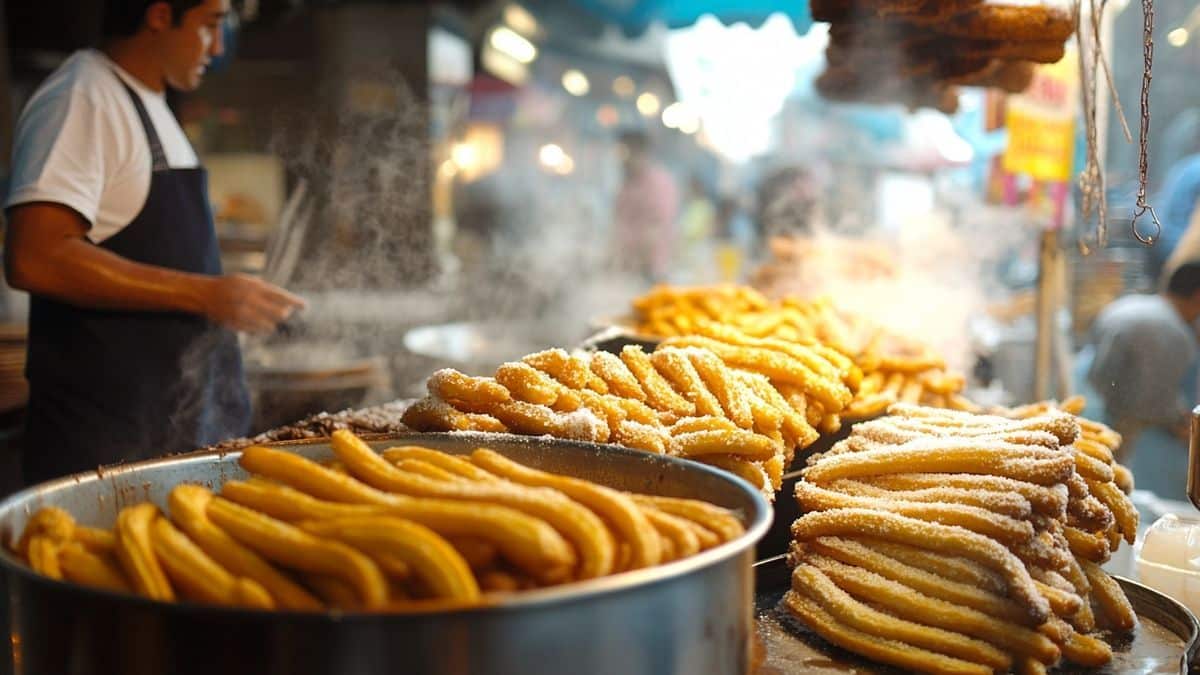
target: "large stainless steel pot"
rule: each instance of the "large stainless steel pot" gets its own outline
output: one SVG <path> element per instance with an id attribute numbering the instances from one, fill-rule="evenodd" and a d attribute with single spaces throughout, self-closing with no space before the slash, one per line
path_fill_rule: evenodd
<path id="1" fill-rule="evenodd" d="M 742 673 L 748 671 L 753 623 L 753 546 L 770 525 L 771 509 L 759 493 L 741 480 L 699 464 L 614 447 L 503 435 L 411 434 L 373 443 L 377 448 L 410 442 L 462 454 L 484 444 L 518 461 L 622 489 L 661 495 L 699 498 L 739 511 L 747 528 L 745 535 L 720 547 L 668 565 L 560 587 L 527 592 L 500 606 L 402 615 L 264 612 L 156 602 L 64 584 L 36 575 L 6 551 L 0 553 L 0 577 L 7 586 L 8 611 L 19 673 L 161 675 L 252 673 L 262 675 L 413 673 L 480 674 L 572 673 L 576 675 Z M 0 503 L 0 541 L 10 546 L 32 512 L 47 505 L 62 506 L 88 525 L 110 527 L 120 507 L 147 499 L 163 505 L 171 487 L 185 481 L 218 488 L 226 481 L 244 476 L 235 454 L 207 454 L 147 462 L 65 478 L 23 491 Z M 332 455 L 327 443 L 291 444 L 290 450 L 318 460 Z"/>

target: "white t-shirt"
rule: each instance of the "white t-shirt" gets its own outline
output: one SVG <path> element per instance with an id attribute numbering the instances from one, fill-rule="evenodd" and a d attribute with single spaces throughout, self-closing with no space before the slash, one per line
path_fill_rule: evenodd
<path id="1" fill-rule="evenodd" d="M 189 168 L 199 166 L 196 154 L 166 103 L 164 95 L 150 90 L 99 51 L 89 49 L 73 53 L 35 92 L 19 118 L 15 137 L 10 188 L 4 208 L 35 201 L 53 202 L 70 207 L 92 224 L 87 237 L 97 244 L 114 235 L 131 222 L 142 209 L 149 191 L 152 163 L 146 134 L 121 79 L 140 96 L 158 135 L 170 168 Z"/>

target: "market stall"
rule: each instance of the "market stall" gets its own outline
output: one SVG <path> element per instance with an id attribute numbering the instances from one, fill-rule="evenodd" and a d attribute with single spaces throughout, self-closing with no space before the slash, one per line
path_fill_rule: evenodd
<path id="1" fill-rule="evenodd" d="M 814 91 L 824 100 L 954 111 L 962 88 L 1008 99 L 1008 115 L 1042 116 L 1033 152 L 989 157 L 1000 192 L 1028 189 L 1044 215 L 993 250 L 980 251 L 950 217 L 920 222 L 940 169 L 970 166 L 975 148 L 944 117 L 923 117 L 917 132 L 937 141 L 856 167 L 879 178 L 884 227 L 821 229 L 815 188 L 804 171 L 782 171 L 764 199 L 761 255 L 728 265 L 744 283 L 646 285 L 656 260 L 629 271 L 572 242 L 589 231 L 570 218 L 559 233 L 522 221 L 554 265 L 503 239 L 451 249 L 455 199 L 480 207 L 478 235 L 505 228 L 483 185 L 489 175 L 507 186 L 545 179 L 532 203 L 586 212 L 572 196 L 604 183 L 602 140 L 621 119 L 651 120 L 675 159 L 699 167 L 737 140 L 720 134 L 720 97 L 663 84 L 670 66 L 604 60 L 604 31 L 576 25 L 578 45 L 556 33 L 555 12 L 584 13 L 638 40 L 651 22 L 685 28 L 718 7 L 697 3 L 582 1 L 485 8 L 479 57 L 488 79 L 449 77 L 431 109 L 445 126 L 429 149 L 433 219 L 448 227 L 419 236 L 422 257 L 467 268 L 399 295 L 375 289 L 324 289 L 312 295 L 325 324 L 297 322 L 268 342 L 245 342 L 258 392 L 256 433 L 178 455 L 105 467 L 30 487 L 0 502 L 0 628 L 12 637 L 0 673 L 647 673 L 892 673 L 1188 672 L 1200 654 L 1200 631 L 1182 552 L 1188 529 L 1161 517 L 1172 505 L 1141 490 L 1123 434 L 1088 414 L 1088 400 L 1072 393 L 1057 307 L 1067 295 L 1065 149 L 1049 130 L 1077 100 L 1053 89 L 1063 56 L 1089 57 L 1071 38 L 1100 40 L 1102 17 L 1055 5 L 928 0 L 785 3 L 795 33 L 831 23 Z M 971 327 L 981 318 L 1029 318 L 1027 390 L 981 376 L 981 351 Z M 978 270 L 1013 262 L 1021 248 L 1036 281 L 989 307 L 966 279 Z M 776 3 L 759 1 L 718 17 L 777 31 Z M 292 269 L 301 254 L 287 224 L 262 256 Z M 582 296 L 592 274 L 604 285 L 635 279 L 643 286 L 634 297 Z M 388 135 L 391 108 L 364 89 L 349 95 Z M 1200 504 L 1200 427 L 1194 426 L 1189 494 Z M 340 158 L 334 193 L 348 194 L 361 167 Z M 700 29 L 675 42 L 676 54 L 695 54 Z M 343 244 L 366 241 L 338 220 Z M 623 142 L 624 160 L 644 149 L 644 140 Z M 465 114 L 455 86 L 475 92 Z M 362 330 L 383 313 L 388 330 Z M 589 101 L 600 79 L 615 85 Z"/>

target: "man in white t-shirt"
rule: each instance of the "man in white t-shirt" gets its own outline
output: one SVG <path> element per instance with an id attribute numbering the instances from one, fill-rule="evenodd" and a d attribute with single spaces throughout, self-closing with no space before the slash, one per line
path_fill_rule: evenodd
<path id="1" fill-rule="evenodd" d="M 301 299 L 251 276 L 222 274 L 203 168 L 163 97 L 167 87 L 188 91 L 198 87 L 210 59 L 222 53 L 222 31 L 230 0 L 106 0 L 103 49 L 75 52 L 33 95 L 18 121 L 6 211 L 5 270 L 9 285 L 31 292 L 28 374 L 30 397 L 23 461 L 27 481 L 32 482 L 105 464 L 183 451 L 248 432 L 249 409 L 235 331 L 269 332 L 304 303 Z"/>

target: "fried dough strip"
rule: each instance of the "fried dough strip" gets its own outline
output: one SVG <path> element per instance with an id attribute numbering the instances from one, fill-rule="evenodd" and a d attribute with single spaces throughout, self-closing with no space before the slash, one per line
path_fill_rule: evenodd
<path id="1" fill-rule="evenodd" d="M 251 549 L 241 544 L 212 522 L 207 515 L 207 508 L 214 495 L 207 489 L 197 485 L 179 484 L 171 492 L 167 501 L 173 520 L 196 544 L 201 550 L 234 575 L 250 579 L 262 586 L 280 608 L 307 611 L 320 609 L 321 603 L 303 588 L 273 566 Z"/>
<path id="2" fill-rule="evenodd" d="M 978 507 L 940 502 L 907 502 L 901 500 L 849 495 L 826 489 L 805 481 L 798 481 L 795 486 L 795 497 L 803 511 L 821 511 L 843 508 L 869 509 L 894 513 L 907 517 L 959 527 L 989 537 L 1007 545 L 1013 545 L 1028 541 L 1034 537 L 1034 530 L 1030 523 L 994 513 Z"/>
<path id="3" fill-rule="evenodd" d="M 597 351 L 591 354 L 589 365 L 593 373 L 606 383 L 610 392 L 620 397 L 633 399 L 644 403 L 647 397 L 636 377 L 619 357 L 606 351 Z"/>
<path id="4" fill-rule="evenodd" d="M 652 507 L 667 513 L 695 523 L 716 535 L 722 543 L 735 539 L 744 533 L 744 526 L 729 510 L 697 500 L 670 497 L 630 494 L 633 500 L 640 505 Z"/>
<path id="5" fill-rule="evenodd" d="M 160 515 L 158 508 L 150 503 L 140 503 L 123 509 L 118 515 L 116 524 L 117 556 L 135 591 L 148 598 L 165 601 L 174 601 L 175 594 L 154 552 L 151 535 L 152 524 Z"/>
<path id="6" fill-rule="evenodd" d="M 662 428 L 641 423 L 631 420 L 623 420 L 613 432 L 611 442 L 631 448 L 643 450 L 657 454 L 665 454 L 668 449 L 668 437 L 666 431 Z"/>
<path id="7" fill-rule="evenodd" d="M 759 398 L 781 413 L 781 426 L 788 448 L 806 447 L 816 441 L 819 434 L 805 417 L 807 402 L 805 395 L 797 392 L 785 399 L 781 392 L 763 378 L 747 378 L 746 383 Z M 795 405 L 789 401 L 796 400 Z"/>
<path id="8" fill-rule="evenodd" d="M 151 537 L 155 555 L 170 579 L 184 595 L 203 603 L 233 606 L 244 606 L 262 609 L 273 609 L 275 605 L 266 590 L 259 588 L 262 592 L 246 591 L 243 584 L 257 584 L 247 579 L 243 580 L 241 586 L 236 578 L 205 553 L 192 541 L 165 518 L 156 518 L 151 527 Z"/>
<path id="9" fill-rule="evenodd" d="M 732 420 L 721 417 L 712 416 L 688 417 L 676 421 L 669 429 L 672 436 L 703 431 L 736 431 L 740 428 Z"/>
<path id="10" fill-rule="evenodd" d="M 995 513 L 1019 519 L 1028 518 L 1033 511 L 1030 502 L 1020 494 L 1015 493 L 948 487 L 933 487 L 914 490 L 890 490 L 863 482 L 851 480 L 838 480 L 831 483 L 829 487 L 844 494 L 916 502 L 943 502 L 967 505 L 986 509 Z"/>
<path id="11" fill-rule="evenodd" d="M 681 417 L 688 417 L 697 415 L 695 405 L 677 393 L 663 376 L 655 369 L 650 357 L 639 346 L 629 345 L 622 349 L 620 358 L 635 377 L 646 395 L 646 402 L 656 410 L 669 412 Z"/>
<path id="12" fill-rule="evenodd" d="M 361 610 L 365 608 L 353 587 L 337 577 L 309 572 L 305 572 L 300 575 L 306 585 L 319 596 L 324 603 L 334 608 L 346 610 Z"/>
<path id="13" fill-rule="evenodd" d="M 1132 630 L 1137 624 L 1136 614 L 1118 583 L 1096 564 L 1090 561 L 1081 561 L 1081 566 L 1091 586 L 1092 596 L 1100 610 L 1108 626 L 1118 631 L 1126 632 Z"/>
<path id="14" fill-rule="evenodd" d="M 1103 562 L 1108 560 L 1110 556 L 1109 543 L 1104 536 L 1084 531 L 1074 527 L 1065 527 L 1063 533 L 1069 545 L 1071 553 L 1082 561 L 1097 562 Z"/>
<path id="15" fill-rule="evenodd" d="M 115 550 L 115 537 L 112 531 L 75 524 L 73 539 L 78 542 L 90 552 L 98 554 L 113 554 Z"/>
<path id="16" fill-rule="evenodd" d="M 1079 562 L 1075 557 L 1071 556 L 1068 561 L 1068 565 L 1064 571 L 1064 575 L 1074 588 L 1077 595 L 1085 600 L 1078 613 L 1070 617 L 1072 625 L 1081 632 L 1086 633 L 1095 630 L 1095 618 L 1089 600 L 1091 593 L 1091 586 Z"/>
<path id="17" fill-rule="evenodd" d="M 1114 483 L 1089 480 L 1088 485 L 1090 490 L 1095 497 L 1110 510 L 1116 520 L 1116 524 L 1128 544 L 1132 545 L 1136 538 L 1139 519 L 1139 515 L 1136 509 L 1125 494 Z"/>
<path id="18" fill-rule="evenodd" d="M 584 411 L 576 411 L 572 413 L 562 413 L 547 407 L 515 400 L 480 407 L 472 412 L 483 413 L 497 419 L 508 429 L 516 433 L 528 435 L 549 435 L 559 438 L 605 443 L 612 433 L 606 421 L 592 414 L 580 416 Z"/>
<path id="19" fill-rule="evenodd" d="M 74 538 L 77 525 L 74 518 L 62 508 L 53 506 L 39 508 L 28 520 L 15 548 L 22 557 L 29 557 L 29 544 L 34 537 L 42 537 L 50 542 L 60 545 L 70 541 Z"/>
<path id="20" fill-rule="evenodd" d="M 961 634 L 891 616 L 860 602 L 833 583 L 818 567 L 802 563 L 792 571 L 793 587 L 803 589 L 803 593 L 816 601 L 839 622 L 886 640 L 894 640 L 976 663 L 980 663 L 1000 671 L 1008 670 L 1012 663 L 1011 658 L 990 644 Z"/>
<path id="21" fill-rule="evenodd" d="M 676 559 L 688 557 L 694 555 L 702 550 L 700 538 L 686 520 L 677 517 L 652 508 L 639 507 L 650 522 L 664 539 L 672 542 Z"/>
<path id="22" fill-rule="evenodd" d="M 131 592 L 131 588 L 127 579 L 116 563 L 106 555 L 93 552 L 80 545 L 66 544 L 59 553 L 58 560 L 64 578 L 74 583 L 117 592 Z"/>
<path id="23" fill-rule="evenodd" d="M 266 558 L 284 566 L 312 573 L 333 576 L 353 587 L 357 597 L 367 609 L 383 608 L 388 603 L 389 591 L 387 581 L 377 565 L 365 555 L 341 543 L 317 538 L 291 525 L 220 497 L 214 497 L 207 506 L 206 512 L 211 520 L 235 539 Z"/>
<path id="24" fill-rule="evenodd" d="M 406 459 L 391 463 L 399 470 L 433 480 L 443 482 L 459 482 L 461 478 L 437 466 L 421 460 L 413 459 Z"/>
<path id="25" fill-rule="evenodd" d="M 960 435 L 975 433 L 988 434 L 997 429 L 1011 430 L 1043 431 L 1053 434 L 1058 440 L 1059 446 L 1064 448 L 1071 445 L 1079 436 L 1081 432 L 1080 424 L 1075 416 L 1055 411 L 1020 420 L 994 415 L 986 415 L 969 412 L 932 408 L 901 403 L 896 403 L 889 408 L 889 414 L 944 428 L 949 432 Z"/>
<path id="26" fill-rule="evenodd" d="M 708 389 L 693 365 L 682 350 L 668 348 L 655 350 L 650 356 L 651 362 L 658 371 L 673 387 L 680 395 L 692 402 L 698 415 L 721 416 L 725 414 L 720 402 Z"/>
<path id="27" fill-rule="evenodd" d="M 766 436 L 741 429 L 730 431 L 699 431 L 679 434 L 673 437 L 671 445 L 677 455 L 687 458 L 703 457 L 709 455 L 736 455 L 750 459 L 765 460 L 782 451 L 775 441 Z"/>
<path id="28" fill-rule="evenodd" d="M 569 388 L 575 390 L 581 390 L 588 389 L 601 394 L 606 394 L 610 391 L 604 381 L 592 373 L 588 365 L 583 359 L 568 354 L 566 350 L 555 348 L 522 357 L 522 361 L 546 373 Z"/>
<path id="29" fill-rule="evenodd" d="M 779 432 L 783 423 L 783 411 L 772 405 L 757 393 L 764 386 L 771 388 L 770 381 L 760 374 L 743 371 L 732 371 L 734 376 L 742 387 L 744 397 L 750 407 L 753 423 L 753 430 L 761 434 L 769 436 Z M 819 407 L 815 405 L 811 408 L 819 412 Z"/>
<path id="30" fill-rule="evenodd" d="M 1035 584 L 1039 591 L 1048 601 L 1054 614 L 1061 616 L 1072 616 L 1080 610 L 1084 601 L 1072 590 L 1065 590 L 1049 583 L 1044 582 L 1040 579 L 1035 579 Z"/>
<path id="31" fill-rule="evenodd" d="M 892 640 L 883 639 L 870 633 L 857 630 L 839 622 L 822 608 L 817 602 L 790 590 L 784 597 L 784 606 L 818 635 L 833 644 L 879 662 L 899 667 L 909 672 L 935 673 L 941 675 L 993 675 L 994 670 L 988 666 L 950 657 Z"/>
<path id="32" fill-rule="evenodd" d="M 1119 464 L 1113 465 L 1114 477 L 1114 483 L 1127 495 L 1131 493 L 1135 486 L 1134 478 L 1132 472 L 1127 468 Z"/>
<path id="33" fill-rule="evenodd" d="M 666 339 L 661 345 L 669 347 L 698 347 L 712 351 L 730 367 L 741 368 L 764 375 L 774 382 L 794 384 L 812 396 L 828 410 L 841 411 L 852 401 L 852 394 L 841 380 L 825 377 L 815 372 L 800 360 L 789 354 L 760 347 L 730 345 L 711 338 L 699 336 L 683 336 Z"/>
<path id="34" fill-rule="evenodd" d="M 565 388 L 559 383 L 554 381 L 537 369 L 523 362 L 505 362 L 498 367 L 495 374 L 496 381 L 510 392 L 513 398 L 530 403 L 554 407 L 561 397 L 560 392 Z"/>
<path id="35" fill-rule="evenodd" d="M 728 368 L 716 355 L 709 351 L 697 349 L 684 349 L 685 352 L 708 389 L 718 399 L 725 414 L 736 426 L 745 429 L 751 429 L 754 422 L 750 407 L 742 391 L 742 385 L 733 377 Z"/>
<path id="36" fill-rule="evenodd" d="M 772 493 L 779 488 L 774 476 L 770 475 L 763 462 L 758 462 L 734 455 L 707 455 L 704 460 L 706 464 L 726 471 L 733 474 L 746 481 L 759 490 Z"/>
<path id="37" fill-rule="evenodd" d="M 982 612 L 926 595 L 875 573 L 822 556 L 813 556 L 809 562 L 819 568 L 841 588 L 853 596 L 881 607 L 901 618 L 973 636 L 1019 655 L 1032 657 L 1048 664 L 1055 663 L 1061 651 L 1050 639 L 1022 623 L 1009 621 L 988 615 Z"/>
<path id="38" fill-rule="evenodd" d="M 574 558 L 570 546 L 548 523 L 507 507 L 438 500 L 399 499 L 370 504 L 358 503 L 352 504 L 323 501 L 291 487 L 253 480 L 249 482 L 229 481 L 223 486 L 222 497 L 282 520 L 293 522 L 302 520 L 381 515 L 394 515 L 420 523 L 447 537 L 472 536 L 494 544 L 506 559 L 530 574 L 545 574 L 548 570 L 565 569 Z"/>
<path id="39" fill-rule="evenodd" d="M 658 536 L 654 527 L 634 502 L 622 493 L 591 482 L 534 469 L 515 462 L 492 450 L 481 448 L 472 452 L 471 461 L 486 470 L 522 485 L 550 488 L 559 491 L 597 513 L 609 523 L 622 540 L 631 546 L 631 569 L 657 565 L 661 556 Z"/>
<path id="40" fill-rule="evenodd" d="M 427 389 L 430 395 L 445 401 L 463 401 L 478 405 L 482 405 L 505 402 L 511 399 L 508 389 L 489 378 L 472 377 L 453 369 L 442 369 L 433 373 L 427 380 Z"/>
<path id="41" fill-rule="evenodd" d="M 1005 581 L 1010 596 L 1021 604 L 1033 620 L 1044 621 L 1050 614 L 1049 605 L 1037 590 L 1024 565 L 1000 543 L 962 528 L 926 522 L 895 514 L 856 508 L 846 508 L 805 514 L 795 521 L 791 529 L 793 537 L 803 542 L 821 536 L 868 536 L 917 546 L 953 556 L 961 556 L 985 566 L 1001 574 Z"/>
<path id="42" fill-rule="evenodd" d="M 429 463 L 460 477 L 479 482 L 496 482 L 500 479 L 491 473 L 476 466 L 464 457 L 417 446 L 404 446 L 385 449 L 381 454 L 384 459 L 395 464 L 402 460 L 409 459 L 418 459 Z"/>
<path id="43" fill-rule="evenodd" d="M 1065 659 L 1078 665 L 1090 668 L 1100 668 L 1111 662 L 1113 655 L 1112 649 L 1108 644 L 1097 638 L 1079 633 L 1059 617 L 1052 617 L 1042 628 L 1043 632 L 1047 634 L 1054 633 L 1052 637 L 1059 646 Z"/>
<path id="44" fill-rule="evenodd" d="M 426 397 L 415 402 L 406 409 L 400 420 L 408 427 L 421 431 L 473 431 L 506 432 L 507 428 L 503 423 L 490 415 L 464 412 L 436 397 Z"/>
<path id="45" fill-rule="evenodd" d="M 499 554 L 498 548 L 492 543 L 476 537 L 448 537 L 447 541 L 466 561 L 472 570 L 484 569 L 493 566 Z"/>
<path id="46" fill-rule="evenodd" d="M 60 563 L 59 557 L 62 546 L 48 535 L 36 535 L 29 538 L 26 544 L 27 559 L 31 568 L 40 574 L 49 578 L 60 581 L 64 579 L 64 575 Z"/>
<path id="47" fill-rule="evenodd" d="M 436 598 L 470 601 L 478 600 L 480 593 L 479 588 L 467 562 L 447 541 L 428 528 L 413 522 L 390 516 L 376 516 L 300 522 L 299 528 L 315 536 L 340 541 L 372 556 L 383 555 L 400 559 L 420 578 Z"/>
<path id="48" fill-rule="evenodd" d="M 1114 457 L 1110 448 L 1095 440 L 1084 435 L 1075 441 L 1074 447 L 1078 450 L 1098 461 L 1111 466 L 1114 461 Z M 1111 467 L 1114 471 L 1116 467 Z"/>
<path id="49" fill-rule="evenodd" d="M 869 480 L 870 484 L 892 490 L 910 490 L 940 487 L 958 488 L 975 491 L 1006 492 L 1018 494 L 1028 500 L 1032 507 L 1039 513 L 1055 516 L 1065 513 L 1068 502 L 1068 496 L 1066 490 L 1060 486 L 1044 486 L 997 476 L 932 473 L 913 473 L 875 476 Z"/>
<path id="50" fill-rule="evenodd" d="M 351 472 L 375 488 L 406 495 L 478 502 L 507 506 L 532 515 L 548 523 L 574 543 L 580 554 L 579 578 L 591 578 L 608 574 L 612 570 L 613 550 L 611 536 L 604 524 L 594 513 L 559 492 L 510 484 L 474 483 L 441 483 L 408 475 L 392 466 L 363 441 L 349 431 L 339 430 L 331 435 L 334 453 L 350 468 Z"/>
<path id="51" fill-rule="evenodd" d="M 1063 480 L 1074 469 L 1073 458 L 1064 452 L 996 442 L 970 441 L 955 439 L 922 439 L 894 447 L 830 456 L 823 459 L 805 469 L 805 479 L 818 483 L 828 482 L 840 478 L 856 478 L 899 473 L 940 472 L 997 475 L 1044 485 L 1052 485 Z"/>
<path id="52" fill-rule="evenodd" d="M 971 609 L 1007 622 L 1025 624 L 1030 622 L 1024 609 L 995 590 L 948 579 L 940 575 L 906 563 L 878 551 L 860 542 L 840 537 L 821 537 L 803 545 L 805 549 L 876 574 L 934 598 Z"/>

